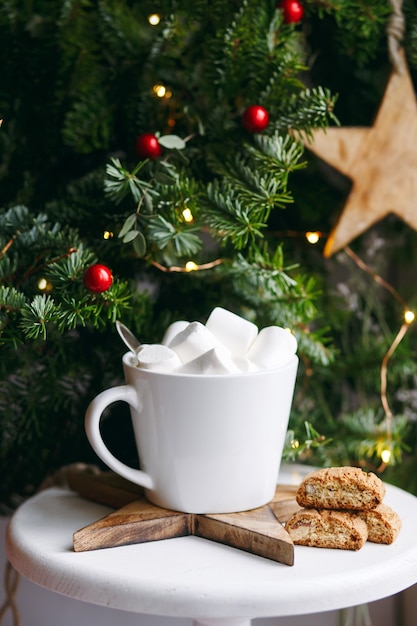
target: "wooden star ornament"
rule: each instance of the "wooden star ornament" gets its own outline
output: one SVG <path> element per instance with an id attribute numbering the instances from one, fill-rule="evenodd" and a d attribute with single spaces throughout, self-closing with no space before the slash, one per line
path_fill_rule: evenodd
<path id="1" fill-rule="evenodd" d="M 403 60 L 403 70 L 393 69 L 382 102 L 372 127 L 368 128 L 358 127 L 332 128 L 315 133 L 312 141 L 305 145 L 315 154 L 352 180 L 352 188 L 341 214 L 327 241 L 324 251 L 324 256 L 329 257 L 346 246 L 353 240 L 389 214 L 395 214 L 417 231 L 417 103 L 413 85 L 407 67 L 404 54 L 400 53 Z"/>

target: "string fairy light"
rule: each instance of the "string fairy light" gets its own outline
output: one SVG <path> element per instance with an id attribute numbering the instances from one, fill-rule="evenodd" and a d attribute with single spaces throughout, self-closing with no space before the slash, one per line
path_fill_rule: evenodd
<path id="1" fill-rule="evenodd" d="M 156 26 L 160 23 L 161 19 L 161 17 L 159 14 L 155 13 L 148 15 L 148 23 L 152 26 Z"/>
<path id="2" fill-rule="evenodd" d="M 404 320 L 407 324 L 411 324 L 415 319 L 415 316 L 414 312 L 410 310 L 406 310 L 404 313 Z"/>
<path id="3" fill-rule="evenodd" d="M 305 237 L 310 244 L 314 245 L 319 242 L 319 241 L 321 237 L 321 233 L 318 231 L 308 231 L 305 233 Z"/>
<path id="4" fill-rule="evenodd" d="M 380 453 L 381 463 L 377 471 L 382 472 L 389 463 L 392 455 L 392 424 L 394 417 L 389 405 L 387 394 L 388 363 L 400 343 L 408 331 L 410 326 L 415 320 L 415 315 L 395 289 L 395 288 L 376 273 L 348 246 L 343 249 L 349 257 L 364 271 L 370 275 L 374 281 L 384 287 L 404 308 L 403 321 L 400 328 L 386 353 L 382 359 L 380 373 L 380 397 L 385 416 L 386 429 L 387 447 Z"/>
<path id="5" fill-rule="evenodd" d="M 404 308 L 404 309 L 408 309 L 406 302 L 403 299 L 398 293 L 393 286 L 381 277 L 376 273 L 347 245 L 344 249 L 345 253 L 352 258 L 357 265 L 364 271 L 370 275 L 373 279 L 376 282 L 385 288 Z"/>
<path id="6" fill-rule="evenodd" d="M 161 83 L 157 83 L 152 86 L 152 91 L 154 95 L 161 99 L 170 99 L 172 96 L 172 91 L 165 85 Z"/>
<path id="7" fill-rule="evenodd" d="M 45 278 L 41 278 L 38 282 L 38 289 L 43 290 L 46 288 L 47 282 Z"/>
<path id="8" fill-rule="evenodd" d="M 153 93 L 158 97 L 161 98 L 165 97 L 166 91 L 166 87 L 162 84 L 154 84 L 152 88 Z"/>
<path id="9" fill-rule="evenodd" d="M 190 209 L 186 207 L 182 212 L 182 215 L 185 222 L 190 223 L 194 221 L 194 218 L 192 213 Z"/>
<path id="10" fill-rule="evenodd" d="M 151 261 L 151 265 L 152 265 L 161 271 L 168 273 L 171 272 L 182 272 L 199 271 L 208 270 L 213 268 L 223 263 L 223 259 L 219 258 L 207 263 L 201 264 L 197 264 L 193 261 L 189 261 L 183 266 L 165 266 L 154 260 Z"/>
<path id="11" fill-rule="evenodd" d="M 414 323 L 416 316 L 393 286 L 379 275 L 366 264 L 349 246 L 345 246 L 344 251 L 355 263 L 359 268 L 365 272 L 378 284 L 388 291 L 392 296 L 403 308 L 403 321 L 399 330 L 382 360 L 380 370 L 380 397 L 385 416 L 385 440 L 384 447 L 379 454 L 381 461 L 378 471 L 382 472 L 390 462 L 392 457 L 392 425 L 394 417 L 389 405 L 387 393 L 388 364 L 390 359 L 409 329 L 410 325 Z M 304 237 L 309 244 L 314 245 L 318 243 L 325 235 L 319 231 L 308 231 L 304 232 L 294 231 L 287 231 L 280 236 L 293 237 Z"/>
<path id="12" fill-rule="evenodd" d="M 390 359 L 407 332 L 411 324 L 415 323 L 416 314 L 410 309 L 405 301 L 391 284 L 384 279 L 368 266 L 349 246 L 345 246 L 344 251 L 355 263 L 358 267 L 369 275 L 378 284 L 388 291 L 392 296 L 403 308 L 403 321 L 400 328 L 386 353 L 382 359 L 380 371 L 380 397 L 385 416 L 385 440 L 384 447 L 379 454 L 381 461 L 378 471 L 382 472 L 390 462 L 392 458 L 392 425 L 394 417 L 389 405 L 387 393 L 388 364 Z M 304 237 L 309 244 L 314 245 L 327 236 L 319 231 L 308 231 L 304 232 L 296 231 L 287 231 L 279 234 L 287 237 L 296 238 Z"/>
<path id="13" fill-rule="evenodd" d="M 392 454 L 390 449 L 384 449 L 381 453 L 381 459 L 384 464 L 387 465 L 389 464 L 391 457 Z"/>

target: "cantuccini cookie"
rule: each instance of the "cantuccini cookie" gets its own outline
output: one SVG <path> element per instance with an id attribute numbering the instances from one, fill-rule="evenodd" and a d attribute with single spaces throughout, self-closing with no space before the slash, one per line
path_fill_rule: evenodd
<path id="1" fill-rule="evenodd" d="M 325 468 L 314 471 L 305 477 L 297 491 L 296 496 L 297 503 L 301 506 L 306 508 L 327 509 L 370 510 L 381 504 L 385 494 L 385 486 L 381 479 L 371 472 L 367 473 L 359 468 L 346 466 L 342 467 Z"/>
<path id="2" fill-rule="evenodd" d="M 312 509 L 302 509 L 293 515 L 286 525 L 286 529 L 294 544 L 322 548 L 333 548 L 345 550 L 360 550 L 366 542 L 368 535 L 367 524 L 357 513 L 349 511 L 320 510 Z"/>
<path id="3" fill-rule="evenodd" d="M 375 543 L 390 544 L 394 542 L 398 535 L 401 529 L 402 523 L 400 516 L 392 509 L 388 505 L 382 504 L 373 509 L 368 511 L 359 511 L 358 515 L 366 522 L 368 530 L 368 540 Z"/>

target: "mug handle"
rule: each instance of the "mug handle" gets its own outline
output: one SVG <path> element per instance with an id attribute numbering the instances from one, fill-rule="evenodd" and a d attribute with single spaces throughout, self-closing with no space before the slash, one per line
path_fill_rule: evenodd
<path id="1" fill-rule="evenodd" d="M 103 441 L 100 431 L 100 422 L 103 411 L 112 403 L 118 401 L 125 401 L 132 407 L 137 410 L 137 398 L 135 389 L 129 385 L 123 385 L 110 388 L 100 393 L 92 400 L 87 409 L 85 417 L 85 428 L 88 439 L 92 447 L 101 460 L 119 475 L 147 489 L 154 489 L 154 482 L 150 475 L 141 470 L 130 467 L 119 460 L 112 454 Z"/>

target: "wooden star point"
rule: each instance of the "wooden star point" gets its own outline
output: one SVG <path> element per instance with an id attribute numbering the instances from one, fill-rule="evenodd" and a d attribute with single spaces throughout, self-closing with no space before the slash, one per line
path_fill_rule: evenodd
<path id="1" fill-rule="evenodd" d="M 403 71 L 393 70 L 387 85 L 382 102 L 372 128 L 332 128 L 315 133 L 312 141 L 306 144 L 307 148 L 352 180 L 352 188 L 341 214 L 327 241 L 324 252 L 324 257 L 329 257 L 346 246 L 353 240 L 389 214 L 397 215 L 413 229 L 417 231 L 417 210 L 415 200 L 417 196 L 417 104 L 413 85 L 404 59 Z"/>

